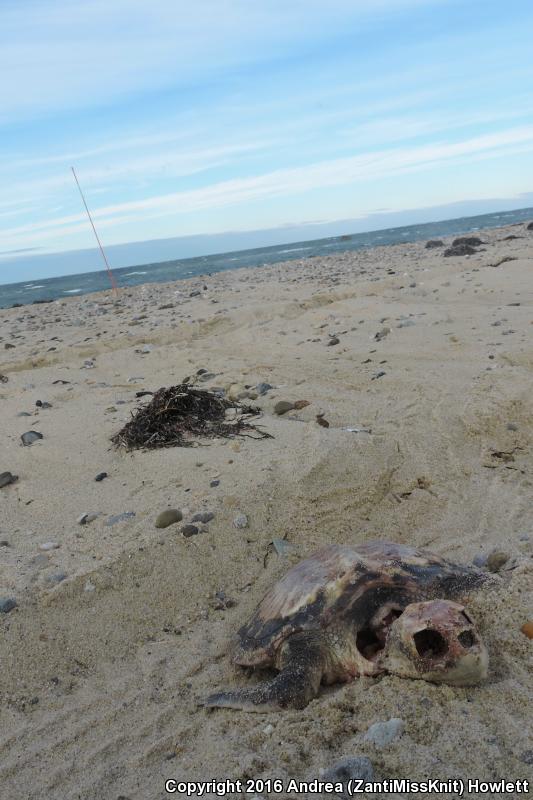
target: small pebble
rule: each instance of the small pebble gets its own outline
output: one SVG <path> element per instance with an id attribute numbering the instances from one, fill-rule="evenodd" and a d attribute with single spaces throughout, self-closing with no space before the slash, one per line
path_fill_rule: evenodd
<path id="1" fill-rule="evenodd" d="M 187 524 L 182 527 L 181 531 L 184 537 L 189 538 L 199 534 L 199 528 L 192 524 Z"/>
<path id="2" fill-rule="evenodd" d="M 210 482 L 210 487 L 214 488 L 220 485 L 220 480 L 216 479 L 215 479 L 211 481 Z"/>
<path id="3" fill-rule="evenodd" d="M 131 512 L 124 512 L 117 515 L 113 515 L 108 518 L 106 522 L 106 526 L 112 526 L 117 523 L 131 518 L 135 516 L 135 512 L 129 511 Z"/>
<path id="4" fill-rule="evenodd" d="M 18 480 L 18 476 L 11 473 L 11 472 L 7 471 L 0 474 L 0 488 L 2 488 L 16 482 Z"/>
<path id="5" fill-rule="evenodd" d="M 234 527 L 238 529 L 243 529 L 249 526 L 248 519 L 246 515 L 241 513 L 236 516 L 233 521 Z"/>
<path id="6" fill-rule="evenodd" d="M 165 528 L 182 520 L 183 516 L 181 511 L 178 509 L 167 509 L 159 514 L 156 519 L 155 524 L 155 528 Z"/>
<path id="7" fill-rule="evenodd" d="M 44 577 L 45 581 L 50 584 L 57 584 L 61 582 L 66 579 L 68 573 L 62 572 L 56 572 L 58 573 L 53 573 Z"/>
<path id="8" fill-rule="evenodd" d="M 327 346 L 334 346 L 339 344 L 340 342 L 339 338 L 334 336 L 332 338 L 331 336 L 328 342 L 327 341 Z"/>
<path id="9" fill-rule="evenodd" d="M 17 607 L 17 601 L 13 598 L 5 598 L 0 597 L 0 613 L 7 613 Z"/>
<path id="10" fill-rule="evenodd" d="M 200 522 L 205 524 L 213 520 L 215 516 L 213 512 L 199 512 L 192 517 L 191 522 Z"/>
<path id="11" fill-rule="evenodd" d="M 277 415 L 283 415 L 289 411 L 294 409 L 294 405 L 291 401 L 280 400 L 275 404 L 274 409 L 274 413 Z"/>
<path id="12" fill-rule="evenodd" d="M 50 541 L 39 545 L 39 550 L 43 551 L 47 551 L 60 548 L 60 544 L 56 542 Z"/>
<path id="13" fill-rule="evenodd" d="M 43 435 L 36 431 L 28 431 L 21 435 L 21 439 L 24 446 L 28 446 L 32 444 L 38 440 L 43 439 Z"/>
<path id="14" fill-rule="evenodd" d="M 364 736 L 364 740 L 372 743 L 377 747 L 384 747 L 390 744 L 404 732 L 404 722 L 399 718 L 392 718 L 385 722 L 377 722 L 371 725 Z"/>
<path id="15" fill-rule="evenodd" d="M 487 556 L 483 554 L 477 554 L 473 559 L 473 564 L 477 567 L 484 567 L 487 561 Z"/>
<path id="16" fill-rule="evenodd" d="M 486 564 L 487 568 L 490 572 L 495 573 L 499 572 L 502 567 L 508 562 L 510 555 L 504 551 L 494 550 L 488 555 Z"/>
<path id="17" fill-rule="evenodd" d="M 533 639 L 533 621 L 529 621 L 522 625 L 520 631 L 529 639 Z"/>
<path id="18" fill-rule="evenodd" d="M 98 513 L 84 513 L 77 518 L 77 523 L 81 525 L 85 525 L 95 520 L 99 515 Z"/>
<path id="19" fill-rule="evenodd" d="M 273 386 L 268 383 L 264 382 L 262 382 L 256 385 L 255 389 L 259 395 L 263 395 L 273 388 Z"/>
<path id="20" fill-rule="evenodd" d="M 95 481 L 99 482 L 103 480 L 107 477 L 108 477 L 108 473 L 106 472 L 102 472 L 98 474 L 97 474 L 95 478 Z"/>
<path id="21" fill-rule="evenodd" d="M 516 431 L 518 430 L 518 426 L 516 424 L 509 422 L 511 423 L 507 423 L 507 427 L 506 425 L 507 430 L 512 431 Z"/>

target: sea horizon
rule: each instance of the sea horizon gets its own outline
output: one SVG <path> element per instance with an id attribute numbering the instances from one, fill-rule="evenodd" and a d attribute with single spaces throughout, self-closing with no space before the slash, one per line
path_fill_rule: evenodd
<path id="1" fill-rule="evenodd" d="M 355 250 L 413 242 L 434 238 L 441 238 L 526 222 L 533 217 L 533 206 L 521 209 L 509 210 L 395 227 L 315 239 L 305 240 L 198 256 L 153 262 L 136 263 L 112 269 L 114 277 L 119 287 L 130 287 L 144 284 L 171 282 L 233 269 L 258 267 L 295 260 Z M 18 282 L 0 285 L 0 309 L 35 303 L 52 302 L 68 296 L 79 296 L 108 289 L 111 285 L 106 268 L 92 271 Z"/>

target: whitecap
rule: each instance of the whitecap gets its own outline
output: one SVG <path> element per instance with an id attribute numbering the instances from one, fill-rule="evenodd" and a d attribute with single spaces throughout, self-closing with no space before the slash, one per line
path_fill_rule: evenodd
<path id="1" fill-rule="evenodd" d="M 77 293 L 82 291 L 82 289 L 81 288 L 77 288 L 75 289 L 67 290 L 63 290 L 63 293 Z"/>

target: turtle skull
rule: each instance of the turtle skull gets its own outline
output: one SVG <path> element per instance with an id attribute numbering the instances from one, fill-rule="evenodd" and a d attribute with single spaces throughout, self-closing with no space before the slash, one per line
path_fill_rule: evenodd
<path id="1" fill-rule="evenodd" d="M 488 658 L 486 649 L 469 614 L 461 604 L 443 600 L 411 603 L 391 625 L 380 659 L 381 667 L 387 671 L 401 676 L 460 686 L 478 683 L 487 676 Z"/>

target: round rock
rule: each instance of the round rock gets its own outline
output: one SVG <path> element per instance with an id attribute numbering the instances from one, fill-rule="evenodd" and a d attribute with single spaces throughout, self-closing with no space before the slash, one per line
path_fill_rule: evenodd
<path id="1" fill-rule="evenodd" d="M 167 509 L 159 514 L 156 519 L 155 524 L 156 528 L 165 528 L 182 520 L 183 516 L 181 511 L 177 509 Z"/>
<path id="2" fill-rule="evenodd" d="M 0 613 L 7 613 L 17 607 L 17 601 L 13 598 L 0 597 Z"/>
<path id="3" fill-rule="evenodd" d="M 274 409 L 274 413 L 277 415 L 283 415 L 289 411 L 294 409 L 294 405 L 291 401 L 280 400 L 275 404 Z"/>
<path id="4" fill-rule="evenodd" d="M 404 730 L 404 722 L 399 718 L 392 718 L 385 722 L 377 722 L 370 726 L 365 735 L 364 740 L 372 743 L 379 748 L 387 746 L 402 734 Z"/>
<path id="5" fill-rule="evenodd" d="M 195 525 L 191 524 L 187 524 L 182 527 L 181 531 L 184 537 L 189 538 L 199 534 L 199 528 Z"/>
<path id="6" fill-rule="evenodd" d="M 24 446 L 28 446 L 32 444 L 38 440 L 43 439 L 43 435 L 36 431 L 28 431 L 21 435 L 21 439 Z"/>

